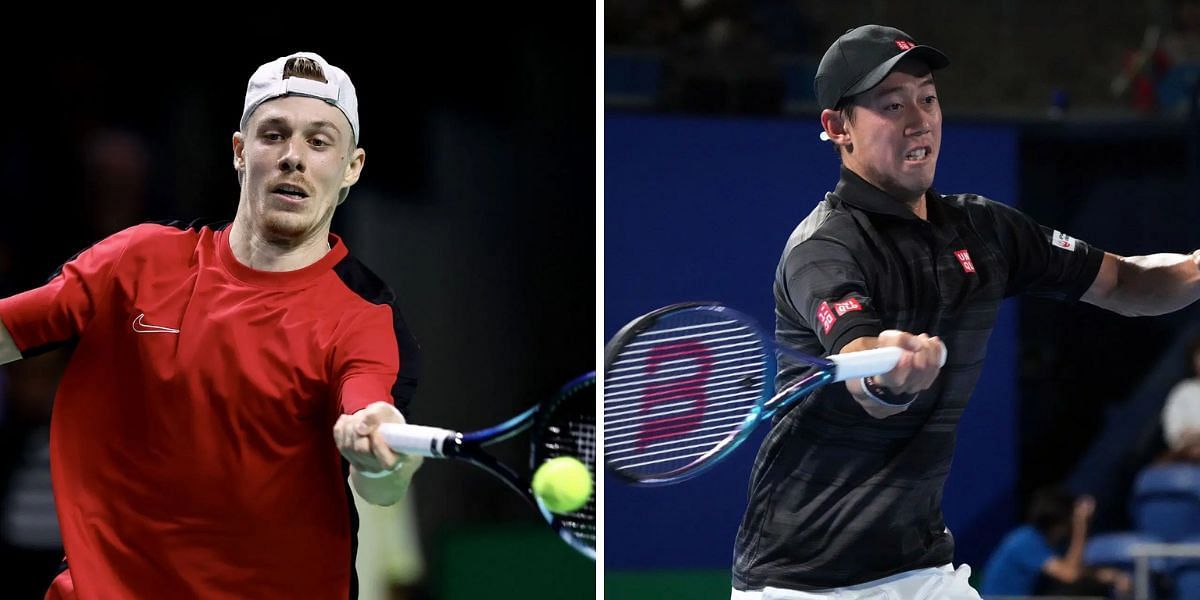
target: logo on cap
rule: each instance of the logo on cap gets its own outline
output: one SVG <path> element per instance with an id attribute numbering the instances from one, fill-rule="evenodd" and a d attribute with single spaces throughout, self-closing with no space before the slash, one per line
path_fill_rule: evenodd
<path id="1" fill-rule="evenodd" d="M 903 52 L 911 49 L 915 47 L 915 44 L 906 40 L 901 39 L 897 39 L 895 42 L 896 46 L 900 48 Z"/>

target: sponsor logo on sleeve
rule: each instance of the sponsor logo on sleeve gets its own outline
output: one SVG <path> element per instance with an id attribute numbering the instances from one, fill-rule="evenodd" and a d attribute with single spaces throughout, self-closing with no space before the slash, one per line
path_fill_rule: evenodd
<path id="1" fill-rule="evenodd" d="M 1076 239 L 1062 232 L 1055 230 L 1052 236 L 1052 245 L 1059 248 L 1069 251 L 1074 251 L 1076 246 Z"/>
<path id="2" fill-rule="evenodd" d="M 838 316 L 843 316 L 847 313 L 853 311 L 862 311 L 862 306 L 855 298 L 851 297 L 833 304 L 833 308 Z"/>
<path id="3" fill-rule="evenodd" d="M 817 312 L 817 318 L 823 329 L 824 334 L 828 335 L 836 322 L 837 318 L 827 302 L 822 302 L 819 306 Z"/>

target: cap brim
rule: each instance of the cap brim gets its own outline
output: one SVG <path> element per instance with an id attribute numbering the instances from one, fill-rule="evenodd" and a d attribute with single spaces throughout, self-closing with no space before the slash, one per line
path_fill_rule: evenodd
<path id="1" fill-rule="evenodd" d="M 878 85 L 895 67 L 903 59 L 910 57 L 921 61 L 927 64 L 931 70 L 941 69 L 949 65 L 949 59 L 942 53 L 933 47 L 920 45 L 914 47 L 895 56 L 881 64 L 869 72 L 853 86 L 842 95 L 843 98 L 850 97 L 866 91 Z"/>

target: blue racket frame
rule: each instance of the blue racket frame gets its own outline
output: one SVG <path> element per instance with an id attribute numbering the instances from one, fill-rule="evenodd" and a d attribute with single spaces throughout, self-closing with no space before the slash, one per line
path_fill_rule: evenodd
<path id="1" fill-rule="evenodd" d="M 638 486 L 654 487 L 680 483 L 705 473 L 731 453 L 749 437 L 760 422 L 772 418 L 775 413 L 787 407 L 835 378 L 835 362 L 781 348 L 765 335 L 755 319 L 735 309 L 713 302 L 690 302 L 670 305 L 646 314 L 623 327 L 605 346 L 605 373 L 609 371 L 619 354 L 629 340 L 654 325 L 667 316 L 682 315 L 692 312 L 715 312 L 746 325 L 753 332 L 764 349 L 764 365 L 760 375 L 764 378 L 763 391 L 743 420 L 737 433 L 717 444 L 710 452 L 681 468 L 656 478 L 636 479 L 625 475 L 618 470 L 609 468 L 622 480 Z M 813 371 L 775 394 L 773 382 L 777 371 L 777 351 L 815 367 Z"/>
<path id="2" fill-rule="evenodd" d="M 563 385 L 553 399 L 532 407 L 501 423 L 481 430 L 462 434 L 447 442 L 442 448 L 443 456 L 468 462 L 498 478 L 523 497 L 540 513 L 561 539 L 586 556 L 595 560 L 595 550 L 575 537 L 559 516 L 549 511 L 536 497 L 527 478 L 523 478 L 515 471 L 482 450 L 482 448 L 511 439 L 525 432 L 538 423 L 541 415 L 548 413 L 560 402 L 578 388 L 595 380 L 595 372 L 591 371 L 575 378 Z M 537 467 L 541 438 L 539 430 L 532 438 L 529 467 L 531 474 Z"/>

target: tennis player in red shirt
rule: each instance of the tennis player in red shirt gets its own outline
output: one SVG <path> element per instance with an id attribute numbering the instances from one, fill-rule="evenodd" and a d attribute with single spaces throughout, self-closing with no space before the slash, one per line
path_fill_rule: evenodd
<path id="1" fill-rule="evenodd" d="M 233 163 L 242 186 L 236 216 L 226 227 L 141 224 L 113 235 L 74 257 L 44 286 L 0 301 L 0 361 L 9 362 L 64 343 L 77 346 L 57 393 L 52 419 L 51 450 L 52 478 L 68 566 L 52 583 L 46 598 L 345 598 L 356 596 L 354 557 L 357 522 L 349 484 L 369 502 L 387 505 L 402 499 L 420 459 L 394 455 L 375 431 L 381 422 L 401 422 L 416 383 L 419 350 L 396 306 L 392 290 L 349 254 L 344 242 L 329 231 L 333 213 L 359 178 L 364 164 L 355 90 L 347 74 L 315 54 L 299 53 L 266 63 L 251 76 L 238 132 L 232 138 Z"/>

